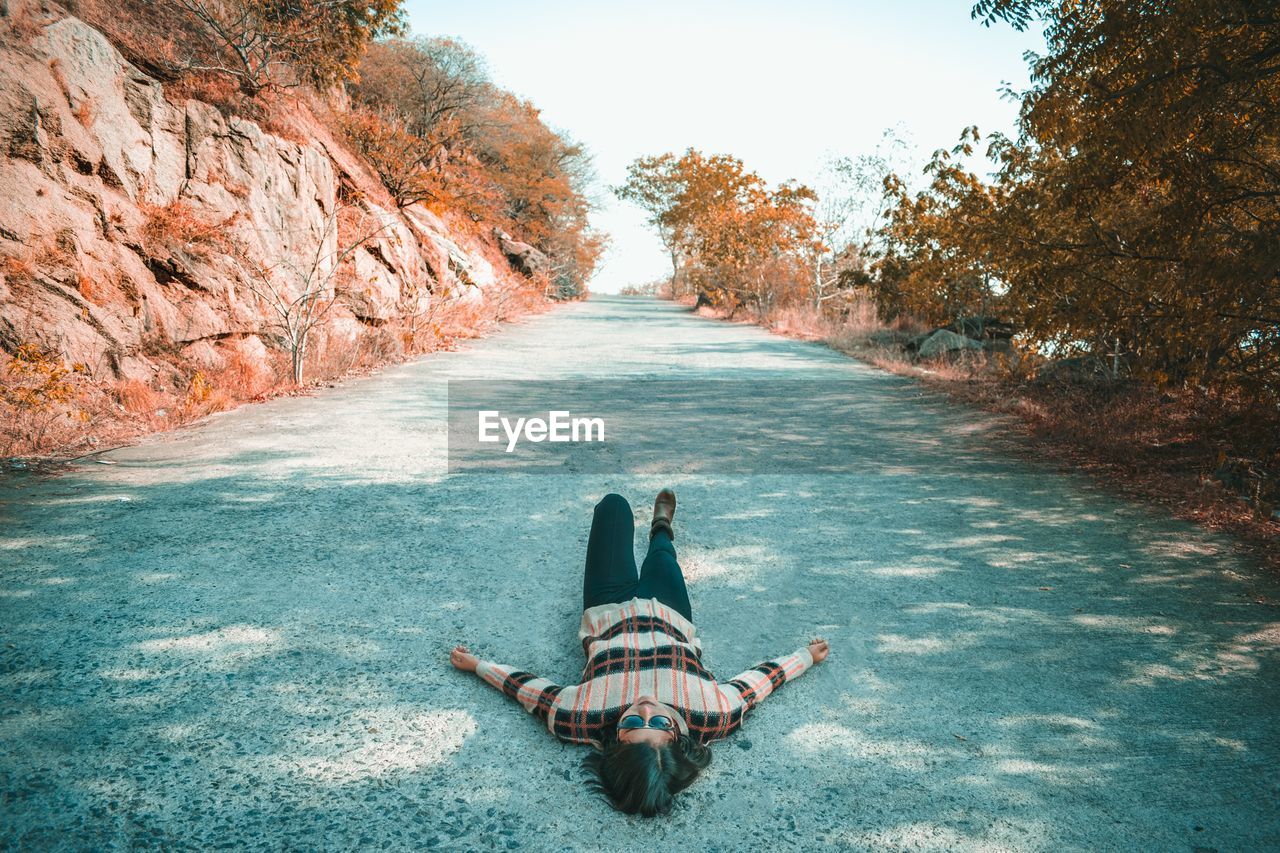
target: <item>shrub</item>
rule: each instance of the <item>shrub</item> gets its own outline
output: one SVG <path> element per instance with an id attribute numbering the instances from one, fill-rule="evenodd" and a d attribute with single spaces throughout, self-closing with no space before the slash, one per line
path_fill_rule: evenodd
<path id="1" fill-rule="evenodd" d="M 0 364 L 0 444 L 6 454 L 42 450 L 51 431 L 61 424 L 73 429 L 88 419 L 87 414 L 77 406 L 83 393 L 79 377 L 88 369 L 80 363 L 68 367 L 59 355 L 30 343 L 20 345 L 14 353 Z"/>
<path id="2" fill-rule="evenodd" d="M 148 384 L 136 379 L 127 379 L 118 383 L 115 388 L 115 395 L 117 400 L 127 413 L 135 415 L 148 415 L 160 408 L 163 399 L 160 394 Z"/>
<path id="3" fill-rule="evenodd" d="M 86 371 L 85 365 L 77 364 L 70 368 L 66 367 L 62 359 L 33 344 L 22 344 L 9 359 L 0 386 L 0 397 L 7 403 L 20 409 L 44 410 L 73 401 L 77 393 L 75 374 Z"/>
<path id="4" fill-rule="evenodd" d="M 178 199 L 166 205 L 142 205 L 146 218 L 143 228 L 143 235 L 149 251 L 164 249 L 179 249 L 199 257 L 231 250 L 231 242 L 225 229 L 236 218 L 236 214 L 219 223 L 211 223 L 202 218 L 186 199 Z"/>

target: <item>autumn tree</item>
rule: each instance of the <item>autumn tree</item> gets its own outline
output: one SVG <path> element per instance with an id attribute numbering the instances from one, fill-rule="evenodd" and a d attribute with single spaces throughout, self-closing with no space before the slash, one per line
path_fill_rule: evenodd
<path id="1" fill-rule="evenodd" d="M 985 286 L 998 282 L 1003 310 L 1025 326 L 1029 344 L 1059 355 L 1102 354 L 1118 344 L 1133 372 L 1157 383 L 1198 386 L 1273 406 L 1280 402 L 1280 60 L 1280 14 L 1273 5 L 1236 0 L 1193 0 L 1173 5 L 1092 0 L 1068 5 L 1042 0 L 981 0 L 973 15 L 988 24 L 1005 21 L 1019 28 L 1043 24 L 1047 50 L 1032 59 L 1032 85 L 1022 96 L 1017 136 L 988 139 L 992 172 L 982 177 L 948 156 L 934 157 L 931 186 L 919 194 L 888 187 L 894 207 L 876 282 L 881 300 L 945 320 L 990 296 Z M 960 146 L 970 154 L 980 141 L 970 132 Z"/>
<path id="2" fill-rule="evenodd" d="M 492 87 L 484 61 L 472 48 L 457 39 L 419 37 L 410 39 L 398 38 L 384 40 L 371 44 L 360 65 L 360 79 L 349 87 L 353 97 L 365 105 L 401 119 L 407 131 L 444 147 L 459 146 L 465 140 L 474 140 L 481 112 L 476 108 L 489 97 Z"/>
<path id="3" fill-rule="evenodd" d="M 556 283 L 557 292 L 582 293 L 588 271 L 594 268 L 606 239 L 590 227 L 589 216 L 595 205 L 591 195 L 596 178 L 590 154 L 583 145 L 544 124 L 537 107 L 507 92 L 498 92 L 489 102 L 482 124 L 486 131 L 475 147 L 475 154 L 496 196 L 495 218 L 548 255 L 560 278 Z"/>
<path id="4" fill-rule="evenodd" d="M 184 70 L 225 75 L 234 80 L 242 92 L 251 97 L 267 89 L 310 83 L 323 89 L 352 78 L 367 45 L 376 37 L 400 31 L 403 26 L 399 0 L 163 0 L 191 20 L 200 41 L 183 62 Z"/>
<path id="5" fill-rule="evenodd" d="M 1280 61 L 1280 11 L 1273 5 L 1234 0 L 1196 0 L 1175 4 L 1095 3 L 1071 11 L 1052 3 L 983 2 L 973 10 L 979 18 L 1002 18 L 1022 27 L 1034 16 L 1045 22 L 1048 51 L 1033 64 L 1033 86 L 1023 99 L 1019 139 L 998 150 L 1011 191 L 1009 215 L 1028 217 L 1013 260 L 1019 272 L 1014 293 L 1033 328 L 1043 337 L 1063 337 L 1066 329 L 1093 326 L 1095 340 L 1119 337 L 1139 368 L 1160 380 L 1235 384 L 1253 394 L 1280 401 Z"/>
<path id="6" fill-rule="evenodd" d="M 673 153 L 640 157 L 628 166 L 627 180 L 614 190 L 618 198 L 634 203 L 647 213 L 649 224 L 653 227 L 669 256 L 672 268 L 669 286 L 673 294 L 677 294 L 677 278 L 681 264 L 680 253 L 683 241 L 675 220 L 681 185 L 676 170 L 678 161 Z"/>
<path id="7" fill-rule="evenodd" d="M 887 213 L 875 234 L 874 275 L 867 284 L 883 315 L 889 318 L 907 313 L 939 325 L 971 317 L 987 317 L 1002 271 L 992 254 L 1000 239 L 999 205 L 1001 189 L 966 167 L 981 139 L 976 128 L 968 128 L 955 148 L 937 151 L 924 172 L 932 178 L 928 188 L 914 194 L 896 173 L 885 178 L 883 191 Z"/>
<path id="8" fill-rule="evenodd" d="M 814 242 L 814 227 L 808 204 L 815 196 L 805 187 L 786 184 L 771 192 L 756 178 L 731 195 L 717 197 L 694 217 L 691 224 L 691 255 L 698 260 L 695 275 L 711 301 L 733 308 L 746 304 L 765 314 L 778 303 L 798 295 L 805 282 L 805 257 Z"/>
<path id="9" fill-rule="evenodd" d="M 1023 94 L 1017 139 L 992 139 L 999 196 L 988 223 L 990 258 L 1008 285 L 1007 305 L 1027 324 L 1031 338 L 1060 352 L 1100 353 L 1118 342 L 1136 372 L 1158 382 L 1239 390 L 1256 402 L 1280 400 L 1280 97 L 1280 16 L 1274 6 L 1235 0 L 1193 0 L 1177 4 L 1129 4 L 1096 0 L 1067 6 L 1040 0 L 983 0 L 973 10 L 986 24 L 1004 20 L 1022 29 L 1037 21 L 1045 27 L 1047 50 L 1033 60 L 1031 89 Z"/>
<path id="10" fill-rule="evenodd" d="M 372 111 L 357 110 L 341 118 L 341 126 L 349 141 L 364 157 L 377 174 L 400 208 L 438 200 L 443 193 L 437 188 L 434 178 L 436 170 L 430 143 L 404 129 L 400 123 L 385 118 Z"/>
<path id="11" fill-rule="evenodd" d="M 386 39 L 371 46 L 360 69 L 360 80 L 350 86 L 354 107 L 342 122 L 348 139 L 369 160 L 401 207 L 421 203 L 441 212 L 492 224 L 535 246 L 550 258 L 549 292 L 556 296 L 581 295 L 602 252 L 606 238 L 591 228 L 589 218 L 594 206 L 591 194 L 595 179 L 589 152 L 580 144 L 547 126 L 535 106 L 492 84 L 480 56 L 455 38 Z"/>
<path id="12" fill-rule="evenodd" d="M 372 162 L 401 207 L 422 202 L 441 210 L 452 210 L 480 219 L 492 216 L 496 201 L 474 155 L 477 141 L 483 138 L 488 105 L 496 93 L 479 56 L 466 45 L 451 38 L 388 39 L 371 45 L 360 68 L 360 80 L 349 87 L 356 106 L 344 123 L 349 140 Z"/>
<path id="13" fill-rule="evenodd" d="M 353 255 L 389 226 L 387 220 L 369 225 L 367 214 L 360 208 L 339 205 L 325 216 L 321 230 L 310 249 L 295 256 L 283 255 L 270 264 L 246 263 L 252 275 L 248 281 L 249 289 L 266 309 L 270 318 L 269 328 L 290 356 L 292 382 L 301 384 L 312 345 L 313 333 L 321 327 L 333 307 L 349 293 L 344 283 L 353 273 Z M 354 220 L 355 237 L 343 237 L 344 220 Z"/>
<path id="14" fill-rule="evenodd" d="M 644 209 L 673 257 L 673 285 L 678 275 L 713 302 L 734 309 L 745 304 L 763 313 L 808 287 L 800 283 L 807 275 L 807 262 L 817 241 L 812 205 L 816 197 L 808 187 L 787 182 L 772 190 L 760 176 L 746 169 L 741 160 L 728 155 L 705 155 L 691 148 L 678 158 L 672 154 L 637 159 L 630 167 L 627 182 L 614 190 L 618 197 L 636 202 Z"/>

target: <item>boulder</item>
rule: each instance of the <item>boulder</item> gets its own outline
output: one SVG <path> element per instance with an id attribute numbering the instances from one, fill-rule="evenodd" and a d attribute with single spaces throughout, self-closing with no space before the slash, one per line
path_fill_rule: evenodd
<path id="1" fill-rule="evenodd" d="M 225 367 L 227 359 L 225 355 L 211 342 L 207 340 L 200 340 L 186 346 L 182 350 L 182 356 L 196 366 L 213 370 L 220 370 Z"/>
<path id="2" fill-rule="evenodd" d="M 440 217 L 424 207 L 416 205 L 405 209 L 405 216 L 418 240 L 434 276 L 436 289 L 449 298 L 472 301 L 498 282 L 498 273 L 478 248 L 467 249 L 461 235 L 453 235 Z"/>
<path id="3" fill-rule="evenodd" d="M 527 276 L 532 277 L 548 274 L 550 270 L 550 262 L 547 256 L 535 247 L 529 244 L 514 239 L 504 231 L 495 228 L 495 234 L 502 252 L 511 264 L 514 269 Z"/>
<path id="4" fill-rule="evenodd" d="M 343 295 L 343 302 L 355 317 L 370 325 L 381 325 L 396 315 L 396 305 L 381 298 L 376 290 L 368 287 L 346 291 Z"/>
<path id="5" fill-rule="evenodd" d="M 228 351 L 251 362 L 264 365 L 268 363 L 269 354 L 266 346 L 257 335 L 246 335 L 241 337 L 229 339 L 223 342 L 223 347 Z"/>
<path id="6" fill-rule="evenodd" d="M 1087 355 L 1049 360 L 1036 370 L 1034 381 L 1039 384 L 1096 384 L 1110 382 L 1112 378 L 1110 359 Z M 1121 358 L 1119 368 L 1120 378 L 1128 377 L 1129 371 L 1125 358 Z"/>
<path id="7" fill-rule="evenodd" d="M 918 344 L 917 353 L 919 357 L 926 358 L 946 354 L 954 351 L 982 349 L 982 344 L 978 341 L 960 335 L 946 329 L 937 329 Z"/>

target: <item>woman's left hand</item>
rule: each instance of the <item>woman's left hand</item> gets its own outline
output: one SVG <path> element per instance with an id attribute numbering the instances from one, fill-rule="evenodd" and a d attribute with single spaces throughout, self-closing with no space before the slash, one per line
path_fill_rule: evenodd
<path id="1" fill-rule="evenodd" d="M 477 656 L 469 652 L 466 646 L 462 645 L 458 645 L 450 652 L 450 662 L 456 668 L 463 671 L 474 673 L 477 668 L 478 660 Z"/>
<path id="2" fill-rule="evenodd" d="M 828 641 L 824 638 L 819 637 L 812 640 L 808 647 L 815 664 L 820 663 L 828 657 L 830 650 Z"/>

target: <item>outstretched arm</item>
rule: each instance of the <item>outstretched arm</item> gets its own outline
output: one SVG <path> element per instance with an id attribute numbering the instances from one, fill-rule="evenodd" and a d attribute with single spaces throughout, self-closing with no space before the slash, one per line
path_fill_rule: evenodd
<path id="1" fill-rule="evenodd" d="M 740 674 L 728 682 L 726 687 L 736 690 L 741 695 L 746 710 L 750 710 L 787 682 L 793 680 L 812 666 L 825 660 L 830 652 L 826 639 L 816 638 L 810 644 L 788 655 L 763 662 Z"/>
<path id="2" fill-rule="evenodd" d="M 450 655 L 450 661 L 458 669 L 474 673 L 490 685 L 516 700 L 530 713 L 545 722 L 554 701 L 563 688 L 544 678 L 500 664 L 479 659 L 464 646 L 460 645 L 453 649 Z"/>

